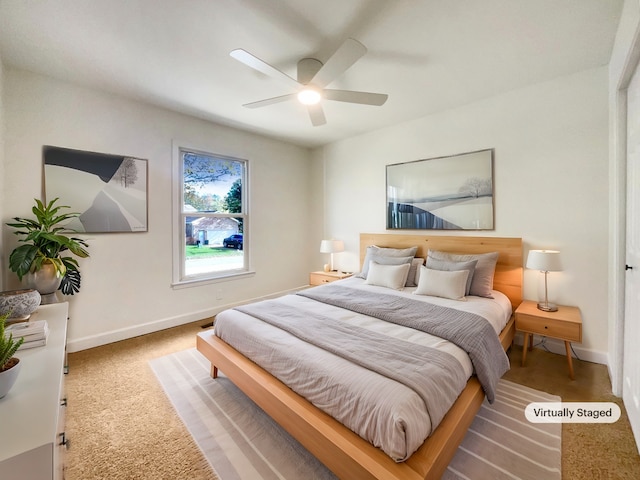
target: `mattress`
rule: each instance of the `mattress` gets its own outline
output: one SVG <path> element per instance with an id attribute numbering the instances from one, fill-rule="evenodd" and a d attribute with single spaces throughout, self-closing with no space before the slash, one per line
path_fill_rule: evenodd
<path id="1" fill-rule="evenodd" d="M 238 310 L 233 309 L 217 314 L 214 331 L 217 336 L 276 377 L 296 392 L 374 445 L 380 448 L 395 461 L 404 461 L 418 448 L 436 427 L 422 398 L 415 390 L 398 381 L 356 364 L 303 340 L 288 332 Z M 276 300 L 297 310 L 302 322 L 307 317 L 320 315 L 382 335 L 420 346 L 434 348 L 451 356 L 458 370 L 454 377 L 463 379 L 449 382 L 441 388 L 447 392 L 443 408 L 448 409 L 465 386 L 467 380 L 473 373 L 473 365 L 467 353 L 452 343 L 424 332 L 323 303 L 298 295 L 287 295 Z M 511 304 L 503 294 L 494 291 L 494 299 L 470 297 L 462 301 L 413 294 L 415 287 L 396 290 L 366 284 L 362 279 L 352 277 L 330 285 L 342 284 L 346 287 L 430 303 L 477 314 L 488 321 L 497 335 L 507 323 L 511 314 Z M 385 349 L 385 342 L 379 342 L 380 353 Z"/>

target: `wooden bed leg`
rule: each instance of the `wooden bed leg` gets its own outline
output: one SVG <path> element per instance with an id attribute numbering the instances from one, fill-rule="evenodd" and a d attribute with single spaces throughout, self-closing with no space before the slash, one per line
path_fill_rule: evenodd
<path id="1" fill-rule="evenodd" d="M 212 363 L 211 368 L 211 376 L 213 379 L 217 379 L 218 375 L 218 368 L 214 365 Z"/>

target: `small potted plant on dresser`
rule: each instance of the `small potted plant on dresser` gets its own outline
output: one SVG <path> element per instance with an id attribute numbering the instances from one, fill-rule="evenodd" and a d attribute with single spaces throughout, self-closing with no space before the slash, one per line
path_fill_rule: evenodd
<path id="1" fill-rule="evenodd" d="M 28 287 L 38 290 L 42 297 L 42 304 L 57 302 L 55 293 L 59 288 L 64 295 L 72 295 L 80 290 L 81 278 L 77 259 L 62 252 L 69 252 L 80 258 L 87 258 L 89 254 L 85 247 L 89 246 L 83 239 L 67 235 L 76 231 L 64 226 L 68 221 L 78 217 L 79 213 L 61 213 L 61 209 L 67 209 L 71 207 L 56 205 L 58 197 L 46 204 L 35 198 L 36 205 L 32 209 L 36 219 L 14 217 L 12 222 L 6 224 L 16 229 L 15 235 L 22 237 L 19 241 L 24 243 L 13 250 L 9 258 L 9 268 L 18 275 L 19 280 L 24 280 Z"/>
<path id="2" fill-rule="evenodd" d="M 0 399 L 4 397 L 9 392 L 16 380 L 20 369 L 20 360 L 13 356 L 25 339 L 21 336 L 18 340 L 14 340 L 12 334 L 5 336 L 5 324 L 9 314 L 0 315 Z"/>

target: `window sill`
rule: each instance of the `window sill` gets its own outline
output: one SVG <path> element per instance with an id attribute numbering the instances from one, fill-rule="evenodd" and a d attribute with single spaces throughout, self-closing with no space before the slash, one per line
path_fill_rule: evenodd
<path id="1" fill-rule="evenodd" d="M 172 283 L 172 289 L 179 289 L 195 287 L 211 284 L 215 284 L 255 276 L 256 271 L 244 271 L 242 272 L 221 274 L 221 275 L 214 277 L 200 278 L 188 279 Z"/>

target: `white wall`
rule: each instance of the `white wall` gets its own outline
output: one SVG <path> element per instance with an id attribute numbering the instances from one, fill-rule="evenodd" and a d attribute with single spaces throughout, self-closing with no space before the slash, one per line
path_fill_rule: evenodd
<path id="1" fill-rule="evenodd" d="M 523 237 L 525 253 L 532 248 L 560 249 L 565 272 L 550 274 L 550 295 L 557 303 L 580 306 L 584 323 L 583 343 L 575 349 L 581 357 L 605 363 L 607 348 L 607 274 L 608 162 L 607 69 L 603 67 L 534 86 L 510 92 L 473 104 L 328 145 L 314 155 L 324 161 L 326 189 L 325 234 L 345 240 L 347 251 L 339 256 L 343 271 L 358 269 L 358 233 L 363 232 L 385 232 L 385 165 L 490 148 L 494 148 L 495 232 L 441 232 L 445 233 Z M 525 271 L 524 298 L 537 300 L 539 272 Z"/>
<path id="2" fill-rule="evenodd" d="M 29 216 L 33 198 L 40 198 L 42 186 L 42 145 L 50 145 L 137 157 L 149 160 L 149 233 L 88 235 L 91 257 L 81 261 L 82 289 L 78 295 L 66 297 L 70 302 L 69 346 L 72 351 L 207 317 L 218 312 L 224 306 L 294 288 L 308 283 L 308 272 L 312 265 L 310 244 L 311 234 L 311 153 L 305 149 L 129 100 L 21 71 L 5 69 L 4 113 L 6 126 L 3 223 L 11 216 Z M 172 233 L 171 172 L 173 139 L 220 154 L 250 159 L 250 241 L 253 277 L 190 288 L 172 289 Z M 15 242 L 5 225 L 3 254 L 5 261 Z M 8 283 L 17 284 L 16 275 L 6 272 Z"/>
<path id="3" fill-rule="evenodd" d="M 311 152 L 312 157 L 312 171 L 311 175 L 312 181 L 312 185 L 309 193 L 312 205 L 312 216 L 314 221 L 310 232 L 313 240 L 311 244 L 312 252 L 310 256 L 312 260 L 312 271 L 323 270 L 323 265 L 329 262 L 329 254 L 324 254 L 319 252 L 321 239 L 331 239 L 330 232 L 326 229 L 325 220 L 325 212 L 326 208 L 325 201 L 325 178 L 324 165 L 321 160 L 321 149 L 316 149 Z"/>

